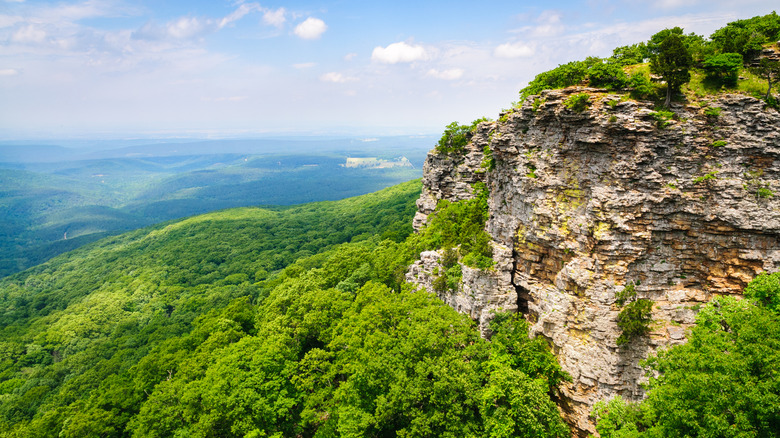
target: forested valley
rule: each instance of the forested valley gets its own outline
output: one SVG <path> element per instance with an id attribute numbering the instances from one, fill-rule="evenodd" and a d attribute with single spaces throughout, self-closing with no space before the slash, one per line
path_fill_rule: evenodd
<path id="1" fill-rule="evenodd" d="M 224 211 L 132 232 L 87 246 L 0 282 L 1 335 L 0 432 L 4 436 L 321 436 L 383 436 L 396 433 L 411 436 L 509 436 L 522 430 L 535 436 L 568 436 L 551 396 L 564 375 L 542 339 L 529 340 L 524 321 L 513 314 L 496 318 L 493 344 L 481 339 L 472 321 L 425 292 L 413 292 L 401 283 L 405 267 L 421 248 L 433 246 L 443 232 L 411 235 L 411 219 L 420 184 L 418 180 L 358 198 L 299 206 L 277 211 L 251 208 Z"/>
<path id="2" fill-rule="evenodd" d="M 364 194 L 419 177 L 427 144 L 421 138 L 385 137 L 366 142 L 351 138 L 331 139 L 314 137 L 302 139 L 210 141 L 182 143 L 143 144 L 118 148 L 111 142 L 68 147 L 8 143 L 0 143 L 0 277 L 37 265 L 56 255 L 107 236 L 170 220 L 227 208 L 260 205 L 288 205 L 344 198 Z M 344 165 L 348 157 L 376 157 L 392 164 L 386 167 L 372 166 L 349 168 Z M 402 157 L 408 158 L 408 162 L 397 162 Z"/>

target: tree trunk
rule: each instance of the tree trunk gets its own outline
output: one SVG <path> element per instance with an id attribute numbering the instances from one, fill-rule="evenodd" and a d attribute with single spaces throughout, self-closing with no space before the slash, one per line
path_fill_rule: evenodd
<path id="1" fill-rule="evenodd" d="M 669 108 L 671 100 L 672 91 L 672 87 L 670 83 L 667 81 L 667 90 L 666 97 L 664 105 L 665 108 Z"/>

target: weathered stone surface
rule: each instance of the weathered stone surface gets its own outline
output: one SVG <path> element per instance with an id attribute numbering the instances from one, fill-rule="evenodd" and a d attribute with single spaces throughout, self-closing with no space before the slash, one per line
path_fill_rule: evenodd
<path id="1" fill-rule="evenodd" d="M 682 342 L 700 304 L 719 294 L 738 294 L 757 273 L 780 269 L 780 116 L 757 99 L 740 95 L 725 95 L 709 103 L 722 110 L 719 117 L 706 116 L 700 106 L 672 106 L 677 117 L 662 129 L 654 119 L 650 104 L 628 100 L 593 89 L 576 88 L 550 91 L 528 99 L 520 109 L 503 114 L 499 122 L 481 124 L 464 156 L 458 158 L 429 153 L 415 227 L 421 227 L 440 199 L 457 200 L 471 197 L 470 183 L 483 180 L 490 189 L 488 231 L 494 241 L 495 272 L 474 272 L 465 268 L 460 291 L 439 294 L 445 302 L 477 319 L 484 329 L 491 309 L 519 309 L 533 324 L 532 333 L 547 337 L 564 368 L 574 379 L 563 388 L 565 417 L 584 435 L 594 429 L 587 416 L 594 402 L 619 394 L 634 401 L 643 397 L 641 359 L 659 348 Z M 620 310 L 614 294 L 633 281 L 639 297 L 654 300 L 652 334 L 620 349 L 615 343 L 620 333 L 615 321 Z M 430 288 L 430 273 L 438 262 L 438 254 L 430 253 L 411 268 L 408 279 Z M 591 94 L 591 107 L 577 114 L 561 104 L 569 95 L 584 92 Z M 484 146 L 488 145 L 495 160 L 495 169 L 486 173 L 480 166 Z"/>

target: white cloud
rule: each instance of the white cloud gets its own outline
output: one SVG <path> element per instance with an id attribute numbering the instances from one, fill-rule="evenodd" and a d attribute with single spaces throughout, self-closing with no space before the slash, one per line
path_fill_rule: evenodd
<path id="1" fill-rule="evenodd" d="M 0 28 L 10 27 L 19 22 L 23 21 L 23 18 L 21 16 L 1 15 L 0 16 Z"/>
<path id="2" fill-rule="evenodd" d="M 327 29 L 327 25 L 320 19 L 309 17 L 304 21 L 297 25 L 294 30 L 295 35 L 303 39 L 318 39 Z"/>
<path id="3" fill-rule="evenodd" d="M 344 76 L 343 74 L 336 72 L 329 72 L 320 76 L 320 80 L 324 82 L 342 83 L 353 82 L 358 80 L 354 77 Z"/>
<path id="4" fill-rule="evenodd" d="M 356 53 L 349 53 L 345 55 L 344 58 L 345 61 L 350 61 L 359 55 Z"/>
<path id="5" fill-rule="evenodd" d="M 502 44 L 496 47 L 493 52 L 494 56 L 501 58 L 512 58 L 529 57 L 534 55 L 535 51 L 533 47 L 523 43 L 518 42 L 516 43 L 508 43 Z"/>
<path id="6" fill-rule="evenodd" d="M 167 39 L 182 40 L 187 40 L 201 37 L 208 34 L 216 32 L 225 27 L 239 20 L 252 12 L 261 10 L 260 4 L 254 3 L 241 3 L 235 10 L 226 16 L 220 19 L 216 19 L 205 17 L 201 17 L 183 16 L 169 22 L 162 26 L 150 21 L 139 29 L 132 33 L 132 38 L 143 40 L 163 40 Z"/>
<path id="7" fill-rule="evenodd" d="M 202 36 L 207 33 L 215 31 L 218 27 L 214 22 L 206 19 L 200 19 L 196 17 L 180 17 L 161 26 L 153 22 L 149 22 L 131 34 L 132 38 L 140 40 L 158 41 L 170 39 L 177 40 L 186 40 Z"/>
<path id="8" fill-rule="evenodd" d="M 406 63 L 428 59 L 429 55 L 424 47 L 417 45 L 410 45 L 404 42 L 400 42 L 391 44 L 386 47 L 375 47 L 370 58 L 374 61 L 387 64 Z"/>
<path id="9" fill-rule="evenodd" d="M 286 21 L 286 16 L 285 18 L 286 11 L 284 7 L 281 7 L 276 10 L 268 10 L 264 12 L 263 18 L 263 22 L 268 25 L 271 25 L 277 27 L 282 27 Z"/>
<path id="10" fill-rule="evenodd" d="M 461 78 L 465 72 L 462 69 L 458 68 L 451 69 L 440 71 L 436 69 L 430 69 L 427 73 L 428 76 L 434 77 L 439 79 L 448 80 L 455 80 Z"/>
<path id="11" fill-rule="evenodd" d="M 655 0 L 654 3 L 656 7 L 663 9 L 672 9 L 689 6 L 694 6 L 700 2 L 697 0 Z"/>
<path id="12" fill-rule="evenodd" d="M 195 17 L 181 17 L 173 22 L 169 22 L 166 27 L 167 34 L 178 39 L 187 39 L 202 34 L 208 27 L 208 23 Z"/>
<path id="13" fill-rule="evenodd" d="M 541 13 L 537 21 L 537 26 L 531 29 L 533 36 L 540 37 L 552 37 L 561 34 L 565 29 L 564 25 L 561 22 L 562 15 L 555 11 L 548 10 Z"/>
<path id="14" fill-rule="evenodd" d="M 4 69 L 0 70 L 0 76 L 14 76 L 18 74 L 19 73 L 17 70 L 13 69 Z"/>
<path id="15" fill-rule="evenodd" d="M 219 27 L 221 28 L 244 17 L 246 15 L 255 10 L 260 10 L 260 5 L 256 3 L 242 3 L 236 10 L 227 16 L 221 19 L 219 23 Z"/>
<path id="16" fill-rule="evenodd" d="M 317 65 L 317 63 L 313 62 L 309 62 L 305 63 L 301 63 L 293 64 L 293 67 L 297 69 L 306 69 L 311 68 Z"/>
<path id="17" fill-rule="evenodd" d="M 522 34 L 524 38 L 532 37 L 541 38 L 553 37 L 561 34 L 566 31 L 566 27 L 562 22 L 562 16 L 559 12 L 551 10 L 546 10 L 539 14 L 539 16 L 534 20 L 536 24 L 532 26 L 526 26 L 512 30 L 512 32 Z"/>
<path id="18" fill-rule="evenodd" d="M 40 43 L 44 41 L 47 35 L 45 31 L 33 25 L 28 25 L 19 29 L 13 34 L 12 39 L 14 42 L 25 43 Z"/>

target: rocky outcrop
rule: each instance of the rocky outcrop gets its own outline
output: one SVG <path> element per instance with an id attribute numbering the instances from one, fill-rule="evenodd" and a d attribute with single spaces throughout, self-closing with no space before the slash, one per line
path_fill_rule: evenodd
<path id="1" fill-rule="evenodd" d="M 674 118 L 668 120 L 648 103 L 634 101 L 596 89 L 572 88 L 531 97 L 519 108 L 502 114 L 498 122 L 480 124 L 463 157 L 429 154 L 415 227 L 421 227 L 440 199 L 457 200 L 471 197 L 470 183 L 483 180 L 490 189 L 488 231 L 494 240 L 495 271 L 464 274 L 462 288 L 439 295 L 457 309 L 468 313 L 485 329 L 492 308 L 525 312 L 535 334 L 547 338 L 564 369 L 574 378 L 563 389 L 562 407 L 568 420 L 583 436 L 594 429 L 589 419 L 590 407 L 598 400 L 618 395 L 635 400 L 644 396 L 640 384 L 645 373 L 638 362 L 659 348 L 684 341 L 699 306 L 719 294 L 738 294 L 757 273 L 780 269 L 780 115 L 752 97 L 728 94 L 703 105 L 673 105 Z M 633 283 L 639 297 L 653 300 L 651 333 L 619 348 L 615 294 Z M 410 269 L 409 280 L 429 287 L 439 256 L 432 251 Z M 588 93 L 590 105 L 580 113 L 564 104 L 573 94 Z M 496 165 L 490 172 L 481 167 L 484 146 L 488 146 Z"/>

